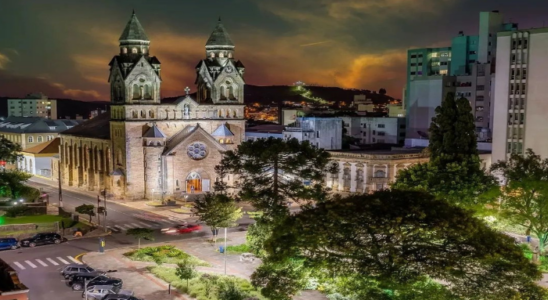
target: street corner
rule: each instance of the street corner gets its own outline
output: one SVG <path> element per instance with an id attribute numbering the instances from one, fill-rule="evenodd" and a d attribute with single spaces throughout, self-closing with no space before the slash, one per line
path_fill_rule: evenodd
<path id="1" fill-rule="evenodd" d="M 74 259 L 78 261 L 83 264 L 87 264 L 86 263 L 84 260 L 84 256 L 89 252 L 84 252 L 82 253 L 75 256 L 74 255 Z"/>

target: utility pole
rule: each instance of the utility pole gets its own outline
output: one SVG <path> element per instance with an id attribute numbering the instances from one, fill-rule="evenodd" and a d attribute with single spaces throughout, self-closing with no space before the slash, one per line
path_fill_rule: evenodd
<path id="1" fill-rule="evenodd" d="M 61 208 L 63 207 L 62 192 L 62 180 L 61 163 L 61 159 L 64 159 L 61 157 L 58 162 L 58 182 L 59 200 L 59 207 Z"/>
<path id="2" fill-rule="evenodd" d="M 97 195 L 97 220 L 99 227 L 100 225 L 100 197 L 101 196 Z"/>
<path id="3" fill-rule="evenodd" d="M 107 232 L 107 190 L 105 186 L 104 193 L 104 222 L 103 220 L 104 226 L 104 231 Z"/>
<path id="4" fill-rule="evenodd" d="M 225 231 L 224 248 L 224 273 L 226 276 L 227 272 L 227 263 L 226 259 L 227 249 L 227 227 L 225 227 Z"/>

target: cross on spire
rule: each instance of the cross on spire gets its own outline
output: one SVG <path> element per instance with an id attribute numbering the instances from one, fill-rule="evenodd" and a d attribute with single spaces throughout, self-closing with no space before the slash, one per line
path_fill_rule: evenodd
<path id="1" fill-rule="evenodd" d="M 187 86 L 184 90 L 187 96 L 188 95 L 189 95 L 190 90 L 191 89 Z"/>

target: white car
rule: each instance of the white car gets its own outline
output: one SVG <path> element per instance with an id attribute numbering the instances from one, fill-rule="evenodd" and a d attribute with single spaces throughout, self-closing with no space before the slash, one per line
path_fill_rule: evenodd
<path id="1" fill-rule="evenodd" d="M 253 261 L 257 258 L 251 253 L 244 253 L 240 255 L 240 262 L 255 262 Z"/>

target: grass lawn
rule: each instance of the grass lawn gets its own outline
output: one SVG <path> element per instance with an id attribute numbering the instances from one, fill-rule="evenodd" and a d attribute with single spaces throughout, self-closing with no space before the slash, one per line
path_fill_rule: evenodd
<path id="1" fill-rule="evenodd" d="M 124 257 L 125 256 L 132 260 L 139 261 L 152 262 L 156 262 L 161 259 L 162 263 L 171 264 L 176 264 L 183 260 L 183 259 L 188 258 L 190 262 L 197 266 L 202 266 L 209 267 L 210 264 L 197 258 L 182 251 L 170 245 L 164 245 L 166 246 L 150 247 L 146 247 L 136 250 L 124 253 Z"/>
<path id="2" fill-rule="evenodd" d="M 39 215 L 37 216 L 24 216 L 12 218 L 6 217 L 4 216 L 0 217 L 0 225 L 24 224 L 37 223 L 52 223 L 64 220 L 64 221 L 67 226 L 73 222 L 70 218 L 65 218 L 61 216 L 53 215 Z"/>
<path id="3" fill-rule="evenodd" d="M 189 296 L 198 300 L 225 300 L 219 298 L 219 290 L 226 284 L 231 283 L 239 290 L 247 294 L 252 299 L 256 299 L 263 300 L 267 299 L 260 294 L 260 290 L 254 288 L 249 281 L 231 276 L 208 274 L 197 272 L 193 278 L 188 281 L 188 290 L 186 280 L 182 280 L 177 276 L 175 268 L 164 266 L 154 266 L 147 269 L 157 277 L 169 283 L 181 292 L 189 295 Z"/>
<path id="4" fill-rule="evenodd" d="M 241 245 L 227 246 L 227 254 L 236 254 L 247 253 L 252 252 L 247 244 L 239 244 Z"/>
<path id="5" fill-rule="evenodd" d="M 548 257 L 544 256 L 539 256 L 540 264 L 538 267 L 539 271 L 543 272 L 544 273 L 548 273 Z M 532 260 L 533 253 L 527 244 L 521 244 L 520 246 L 522 249 L 526 258 L 527 258 L 530 260 Z"/>

